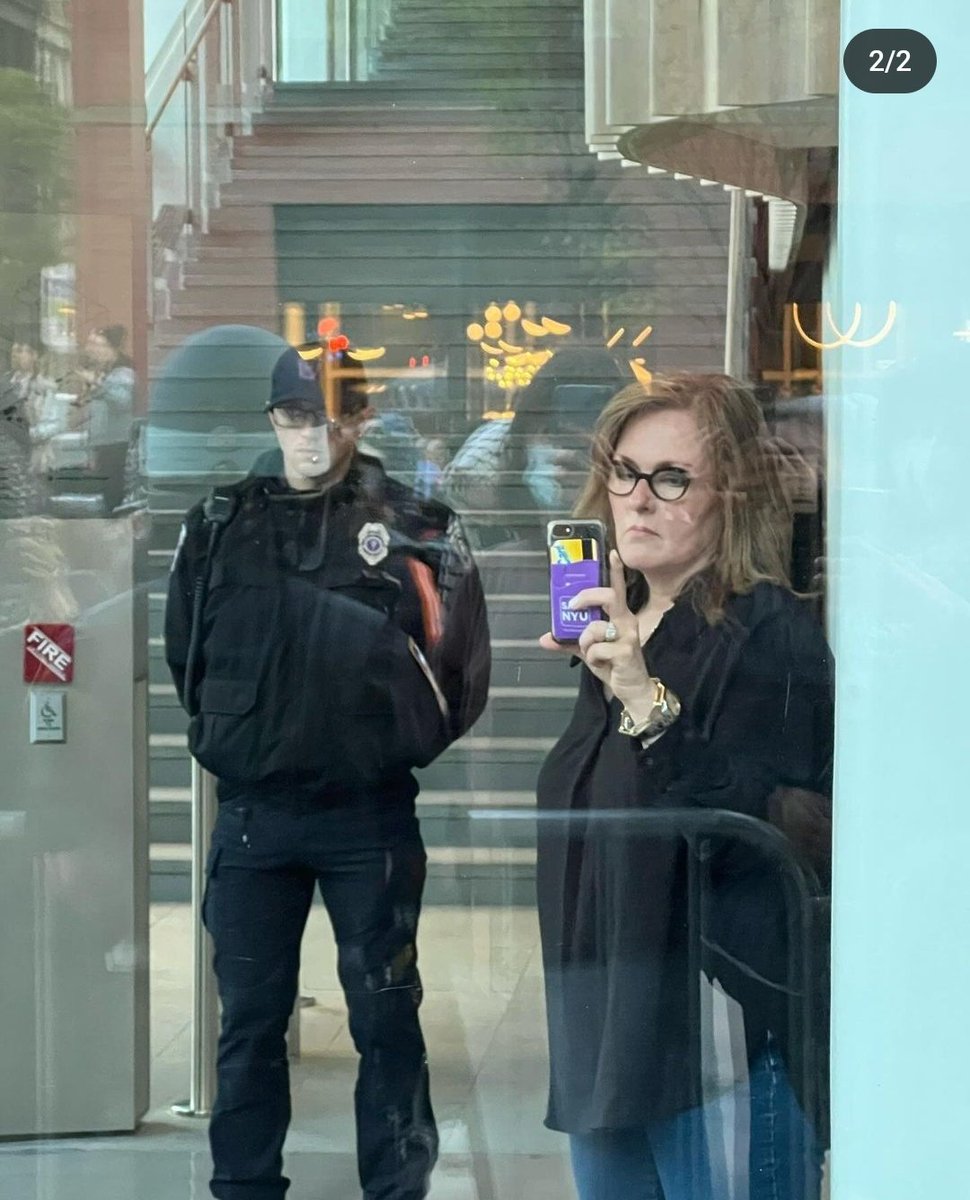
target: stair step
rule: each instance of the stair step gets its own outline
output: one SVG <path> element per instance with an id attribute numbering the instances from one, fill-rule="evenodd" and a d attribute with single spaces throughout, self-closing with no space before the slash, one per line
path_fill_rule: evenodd
<path id="1" fill-rule="evenodd" d="M 517 83 L 529 74 L 528 58 L 524 55 L 502 65 L 502 55 L 488 57 L 493 65 L 477 67 L 476 57 L 467 55 L 402 55 L 389 62 L 381 61 L 377 69 L 382 80 L 405 82 L 414 79 L 416 75 L 431 76 L 437 85 L 453 82 L 474 88 L 484 82 Z M 533 78 L 548 82 L 569 83 L 583 77 L 582 56 L 564 57 L 552 65 L 547 58 L 541 58 L 534 68 L 539 74 Z"/>
<path id="2" fill-rule="evenodd" d="M 462 513 L 462 521 L 467 532 L 500 528 L 526 535 L 540 536 L 548 520 L 554 514 L 546 514 L 529 511 L 500 513 L 492 511 L 483 512 L 467 511 Z M 172 535 L 166 539 L 168 545 L 155 545 L 147 552 L 154 575 L 164 576 L 170 568 L 178 531 L 184 510 L 173 510 L 169 524 Z M 200 473 L 200 481 L 199 496 L 205 495 L 217 481 L 216 477 Z M 508 604 L 504 598 L 498 596 L 498 602 Z M 503 538 L 503 542 L 512 540 L 511 536 Z M 164 522 L 165 518 L 160 518 L 160 523 Z"/>
<path id="3" fill-rule="evenodd" d="M 528 728 L 532 736 L 558 737 L 567 724 L 569 715 L 575 702 L 576 689 L 573 685 L 492 687 L 484 712 L 470 731 L 472 735 L 502 737 L 514 735 L 523 728 Z M 161 734 L 186 734 L 187 717 L 179 702 L 173 685 L 151 683 L 149 715 L 151 732 Z M 543 623 L 534 621 L 534 627 L 539 630 Z"/>
<path id="4" fill-rule="evenodd" d="M 542 131 L 497 132 L 481 124 L 468 123 L 462 127 L 430 131 L 419 139 L 414 137 L 414 129 L 404 124 L 352 129 L 334 128 L 329 125 L 257 128 L 251 137 L 237 139 L 232 160 L 241 165 L 254 158 L 323 157 L 361 158 L 376 155 L 408 155 L 416 150 L 441 155 L 529 154 L 557 152 L 589 154 L 582 134 L 550 130 Z"/>
<path id="5" fill-rule="evenodd" d="M 428 847 L 427 875 L 422 902 L 425 908 L 437 906 L 508 907 L 535 907 L 535 851 L 527 847 L 506 848 L 481 846 L 464 853 L 464 848 Z M 153 903 L 188 903 L 191 898 L 191 850 L 186 846 L 171 848 L 159 845 L 152 848 L 150 863 L 150 898 Z"/>
<path id="6" fill-rule="evenodd" d="M 581 81 L 572 86 L 536 78 L 511 82 L 482 80 L 471 85 L 450 83 L 439 89 L 435 80 L 419 79 L 404 87 L 400 82 L 366 81 L 353 81 L 286 83 L 276 85 L 267 112 L 289 107 L 306 107 L 359 98 L 371 102 L 397 100 L 400 96 L 406 99 L 427 96 L 436 101 L 442 92 L 448 92 L 447 101 L 454 102 L 453 92 L 471 94 L 512 91 L 570 91 L 574 93 L 583 90 Z"/>
<path id="7" fill-rule="evenodd" d="M 462 811 L 482 809 L 508 809 L 529 808 L 535 805 L 535 794 L 530 791 L 444 791 L 422 790 L 417 802 L 419 808 L 430 812 L 452 808 Z M 152 808 L 179 811 L 191 806 L 191 788 L 185 787 L 151 788 L 149 798 Z"/>
<path id="8" fill-rule="evenodd" d="M 534 73 L 529 82 L 551 79 L 550 69 L 581 76 L 584 64 L 582 46 L 560 43 L 553 39 L 536 36 L 528 41 L 512 38 L 498 50 L 490 44 L 487 49 L 468 50 L 465 39 L 458 45 L 431 45 L 414 38 L 407 42 L 398 42 L 392 39 L 385 40 L 373 54 L 382 82 L 386 77 L 386 68 L 392 64 L 400 64 L 402 68 L 429 72 L 437 80 L 441 73 L 465 75 L 470 86 L 476 86 L 481 78 L 493 79 L 497 72 L 518 76 L 532 68 Z"/>
<path id="9" fill-rule="evenodd" d="M 499 640 L 527 640 L 531 637 L 536 640 L 547 630 L 549 603 L 547 594 L 543 592 L 520 599 L 494 596 L 486 598 L 489 623 L 492 634 Z M 150 614 L 150 638 L 162 637 L 164 606 L 158 606 Z M 505 704 L 506 709 L 514 705 Z M 150 646 L 155 644 L 153 639 Z"/>
<path id="10" fill-rule="evenodd" d="M 247 259 L 242 249 L 219 247 L 187 264 L 184 276 L 186 288 L 226 286 L 245 288 L 252 299 L 252 289 L 266 288 L 264 269 L 281 264 L 289 287 L 298 282 L 312 282 L 316 275 L 330 268 L 335 279 L 346 282 L 354 264 L 366 264 L 368 273 L 376 273 L 382 263 L 386 266 L 390 287 L 413 283 L 404 276 L 426 270 L 427 288 L 436 287 L 434 280 L 454 274 L 460 277 L 493 266 L 487 275 L 514 283 L 506 273 L 516 262 L 527 261 L 532 272 L 545 267 L 548 274 L 570 261 L 585 269 L 587 276 L 603 263 L 617 266 L 635 264 L 637 270 L 683 270 L 685 260 L 719 263 L 723 274 L 723 249 L 710 243 L 709 233 L 684 234 L 673 244 L 650 246 L 627 253 L 566 232 L 551 231 L 542 245 L 536 245 L 531 234 L 510 229 L 500 257 L 486 235 L 470 233 L 466 248 L 450 247 L 438 234 L 417 230 L 408 235 L 405 246 L 392 235 L 376 235 L 371 245 L 364 245 L 366 234 L 360 237 L 361 254 L 332 254 L 324 246 L 308 244 L 306 235 L 282 234 L 279 254 L 271 258 L 253 255 Z M 398 320 L 388 319 L 381 329 L 382 345 L 414 346 L 413 328 Z M 345 252 L 359 242 L 350 234 L 345 234 Z M 449 344 L 436 339 L 436 351 L 444 350 Z M 550 263 L 549 258 L 560 252 L 564 258 Z M 466 340 L 450 343 L 467 350 Z"/>
<path id="11" fill-rule="evenodd" d="M 458 846 L 454 847 L 427 847 L 429 865 L 460 868 L 471 867 L 514 865 L 535 865 L 536 851 L 528 847 Z M 191 864 L 192 852 L 190 843 L 159 843 L 152 847 L 150 858 L 152 863 L 184 864 L 187 868 Z"/>
<path id="12" fill-rule="evenodd" d="M 538 754 L 548 753 L 557 739 L 550 737 L 518 737 L 512 736 L 500 737 L 467 735 L 449 747 L 444 753 L 462 761 L 472 756 L 483 755 L 503 756 L 508 761 L 531 760 Z M 179 757 L 187 752 L 187 742 L 185 734 L 150 734 L 149 747 L 152 753 L 162 757 Z"/>
<path id="13" fill-rule="evenodd" d="M 555 23 L 544 19 L 540 29 L 532 18 L 526 23 L 516 23 L 503 16 L 501 28 L 485 28 L 491 21 L 477 23 L 445 22 L 431 26 L 414 23 L 397 23 L 389 29 L 379 43 L 378 52 L 380 56 L 405 52 L 449 54 L 457 44 L 466 46 L 483 40 L 491 50 L 506 53 L 520 53 L 534 50 L 540 54 L 545 52 L 582 54 L 582 20 L 568 15 Z"/>
<path id="14" fill-rule="evenodd" d="M 521 791 L 534 789 L 539 769 L 556 738 L 469 737 L 462 739 L 444 752 L 433 764 L 416 773 L 422 787 L 444 791 L 469 790 Z M 185 736 L 176 734 L 152 734 L 150 738 L 150 787 L 188 787 L 190 771 Z"/>
<path id="15" fill-rule="evenodd" d="M 416 805 L 426 845 L 430 847 L 495 846 L 501 837 L 501 844 L 513 847 L 529 847 L 535 845 L 535 821 L 528 819 L 535 806 L 535 795 L 531 792 L 429 792 L 420 793 Z M 152 845 L 183 845 L 192 841 L 191 789 L 187 788 L 154 788 L 150 796 L 150 830 Z M 523 820 L 512 822 L 491 816 L 492 812 L 504 814 L 510 811 L 523 814 Z"/>
<path id="16" fill-rule="evenodd" d="M 397 0 L 394 10 L 394 20 L 395 24 L 407 18 L 424 21 L 431 25 L 438 19 L 480 21 L 486 15 L 495 14 L 496 23 L 505 21 L 508 16 L 520 15 L 535 20 L 535 13 L 542 12 L 582 15 L 582 5 L 575 0 L 530 0 L 529 5 L 523 5 L 522 0 L 489 0 L 487 6 L 482 4 L 480 0 L 467 0 L 457 3 L 447 3 L 442 0 Z"/>
<path id="17" fill-rule="evenodd" d="M 522 812 L 524 820 L 502 824 L 502 844 L 509 846 L 535 846 L 535 823 L 527 818 L 535 807 L 535 794 L 531 792 L 422 792 L 416 801 L 426 846 L 496 846 L 498 826 L 489 816 L 490 810 Z M 152 788 L 149 800 L 149 821 L 152 846 L 184 845 L 192 841 L 192 803 L 191 788 L 185 787 Z"/>
<path id="18" fill-rule="evenodd" d="M 521 0 L 517 4 L 503 5 L 497 18 L 492 15 L 497 5 L 481 5 L 465 11 L 450 8 L 433 11 L 396 7 L 392 21 L 385 34 L 385 41 L 399 31 L 410 30 L 416 37 L 423 28 L 431 34 L 444 31 L 449 34 L 453 31 L 460 34 L 475 26 L 483 27 L 489 35 L 499 39 L 510 31 L 522 30 L 526 34 L 534 32 L 540 22 L 542 30 L 582 27 L 583 14 L 580 6 L 539 5 L 522 5 Z M 534 11 L 541 7 L 543 11 L 538 23 Z"/>
<path id="19" fill-rule="evenodd" d="M 579 176 L 550 179 L 527 174 L 520 177 L 475 179 L 452 176 L 434 180 L 433 194 L 436 205 L 463 205 L 463 212 L 471 205 L 562 205 L 588 206 L 601 214 L 613 205 L 647 202 L 653 179 L 638 172 L 623 171 L 616 163 L 597 164 L 591 156 L 588 168 Z M 236 210 L 275 204 L 289 206 L 367 205 L 375 202 L 374 180 L 355 178 L 321 182 L 280 179 L 274 189 L 271 181 L 227 185 L 222 194 L 226 223 L 231 224 Z M 388 205 L 426 205 L 429 199 L 428 180 L 389 177 L 379 180 L 381 201 Z"/>
<path id="20" fill-rule="evenodd" d="M 565 658 L 550 653 L 540 648 L 534 635 L 521 639 L 493 637 L 491 642 L 492 652 L 492 666 L 491 679 L 493 687 L 561 687 L 578 685 L 578 678 Z M 149 680 L 151 685 L 162 686 L 171 683 L 171 677 L 164 659 L 161 637 L 152 640 L 149 647 Z"/>
<path id="21" fill-rule="evenodd" d="M 599 164 L 588 153 L 576 152 L 569 156 L 552 147 L 545 147 L 542 153 L 519 154 L 475 153 L 432 154 L 433 147 L 413 147 L 409 153 L 406 148 L 398 147 L 398 153 L 374 155 L 310 157 L 298 154 L 285 157 L 272 155 L 265 161 L 252 154 L 237 161 L 230 190 L 255 182 L 285 176 L 288 181 L 317 181 L 327 183 L 333 180 L 426 178 L 430 180 L 472 178 L 486 180 L 528 176 L 535 178 L 559 179 L 598 175 Z"/>
<path id="22" fill-rule="evenodd" d="M 480 231 L 490 234 L 530 229 L 539 239 L 549 233 L 604 233 L 604 213 L 586 194 L 573 195 L 568 205 L 537 206 L 531 203 L 477 204 L 472 212 L 441 205 L 429 196 L 419 207 L 375 204 L 373 198 L 365 205 L 338 207 L 322 203 L 286 209 L 278 213 L 276 234 L 311 233 L 332 236 L 336 225 L 343 235 L 361 231 L 373 236 L 421 231 L 452 235 L 474 236 Z M 710 242 L 721 243 L 720 223 L 727 217 L 728 202 L 723 192 L 676 182 L 666 177 L 633 176 L 642 184 L 635 200 L 610 204 L 609 229 L 612 233 L 655 234 L 684 229 L 706 231 Z M 633 245 L 644 244 L 644 238 L 634 238 Z M 642 186 L 645 178 L 649 180 L 649 186 Z"/>
<path id="23" fill-rule="evenodd" d="M 472 132 L 491 131 L 498 135 L 507 131 L 556 132 L 582 135 L 583 120 L 579 107 L 567 110 L 551 111 L 541 106 L 528 106 L 520 110 L 500 109 L 495 103 L 481 102 L 459 105 L 438 105 L 433 108 L 417 103 L 390 105 L 364 102 L 348 105 L 329 104 L 325 110 L 312 106 L 301 109 L 283 109 L 265 112 L 253 118 L 254 132 L 283 128 L 291 132 L 301 129 L 359 130 L 370 133 L 379 130 L 408 135 L 434 136 L 437 131 L 471 127 Z"/>

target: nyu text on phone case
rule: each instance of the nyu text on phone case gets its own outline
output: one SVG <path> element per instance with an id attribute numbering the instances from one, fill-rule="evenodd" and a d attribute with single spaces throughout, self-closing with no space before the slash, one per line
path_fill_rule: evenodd
<path id="1" fill-rule="evenodd" d="M 605 529 L 600 521 L 563 519 L 550 522 L 547 527 L 547 542 L 549 553 L 549 581 L 552 634 L 557 642 L 575 642 L 590 622 L 602 618 L 602 611 L 598 608 L 572 610 L 568 601 L 586 588 L 599 586 L 602 580 L 605 540 Z"/>

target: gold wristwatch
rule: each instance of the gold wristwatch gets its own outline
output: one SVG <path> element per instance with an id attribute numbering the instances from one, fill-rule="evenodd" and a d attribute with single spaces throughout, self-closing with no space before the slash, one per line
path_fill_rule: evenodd
<path id="1" fill-rule="evenodd" d="M 621 734 L 641 739 L 656 737 L 670 727 L 679 717 L 682 705 L 676 695 L 665 686 L 661 680 L 651 677 L 655 692 L 651 709 L 646 717 L 637 722 L 624 706 L 618 727 Z"/>

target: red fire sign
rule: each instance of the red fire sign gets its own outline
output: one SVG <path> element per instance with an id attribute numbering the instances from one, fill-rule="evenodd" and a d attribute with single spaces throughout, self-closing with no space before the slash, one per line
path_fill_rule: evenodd
<path id="1" fill-rule="evenodd" d="M 73 681 L 75 639 L 75 628 L 68 624 L 31 624 L 24 627 L 24 682 L 30 684 L 69 683 Z"/>

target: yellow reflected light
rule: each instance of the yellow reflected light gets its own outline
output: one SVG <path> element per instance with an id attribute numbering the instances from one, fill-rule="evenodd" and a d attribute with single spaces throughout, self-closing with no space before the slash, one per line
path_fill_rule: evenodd
<path id="1" fill-rule="evenodd" d="M 503 340 L 499 340 L 498 345 L 506 354 L 513 355 L 517 355 L 523 351 L 523 347 L 515 346 Z"/>
<path id="2" fill-rule="evenodd" d="M 485 321 L 491 323 L 500 322 L 502 315 L 501 309 L 495 304 L 490 304 L 484 311 Z"/>
<path id="3" fill-rule="evenodd" d="M 289 302 L 283 305 L 284 338 L 290 345 L 296 347 L 303 343 L 306 337 L 306 318 L 304 305 L 298 302 Z"/>
<path id="4" fill-rule="evenodd" d="M 844 332 L 839 329 L 834 320 L 830 302 L 822 308 L 825 320 L 836 336 L 836 340 L 827 342 L 814 339 L 806 333 L 802 324 L 797 302 L 792 304 L 792 319 L 798 333 L 804 342 L 818 350 L 828 350 L 848 345 L 857 348 L 869 348 L 882 342 L 894 326 L 898 311 L 896 302 L 891 300 L 888 304 L 887 316 L 883 326 L 875 335 L 866 339 L 856 340 L 854 336 L 862 320 L 862 306 L 858 302 L 854 306 L 852 320 L 848 329 Z"/>
<path id="5" fill-rule="evenodd" d="M 570 333 L 572 329 L 571 325 L 556 321 L 548 317 L 542 317 L 542 324 L 549 332 L 561 336 Z"/>
<path id="6" fill-rule="evenodd" d="M 651 336 L 653 329 L 653 325 L 646 325 L 634 339 L 633 338 L 632 345 L 634 347 L 639 347 L 642 343 L 644 341 Z"/>
<path id="7" fill-rule="evenodd" d="M 374 348 L 359 348 L 347 351 L 348 357 L 358 362 L 363 363 L 370 362 L 378 360 L 384 356 L 386 352 L 386 347 L 376 347 Z"/>
<path id="8" fill-rule="evenodd" d="M 502 314 L 505 320 L 511 323 L 517 322 L 522 314 L 521 308 L 513 301 L 509 301 L 502 310 Z"/>
<path id="9" fill-rule="evenodd" d="M 527 318 L 523 318 L 521 324 L 523 331 L 534 338 L 545 337 L 551 331 L 546 328 Z"/>
<path id="10" fill-rule="evenodd" d="M 503 331 L 502 325 L 496 321 L 488 321 L 484 328 L 485 335 L 492 339 L 497 339 L 501 338 Z"/>
<path id="11" fill-rule="evenodd" d="M 651 385 L 653 376 L 647 367 L 643 358 L 631 359 L 629 364 L 633 373 L 636 378 L 643 386 L 648 387 Z"/>
<path id="12" fill-rule="evenodd" d="M 473 322 L 467 326 L 466 334 L 469 339 L 476 342 L 481 341 L 485 335 L 483 325 Z"/>
<path id="13" fill-rule="evenodd" d="M 625 332 L 625 327 L 620 327 L 610 338 L 606 343 L 606 348 L 613 348 L 623 336 Z"/>

